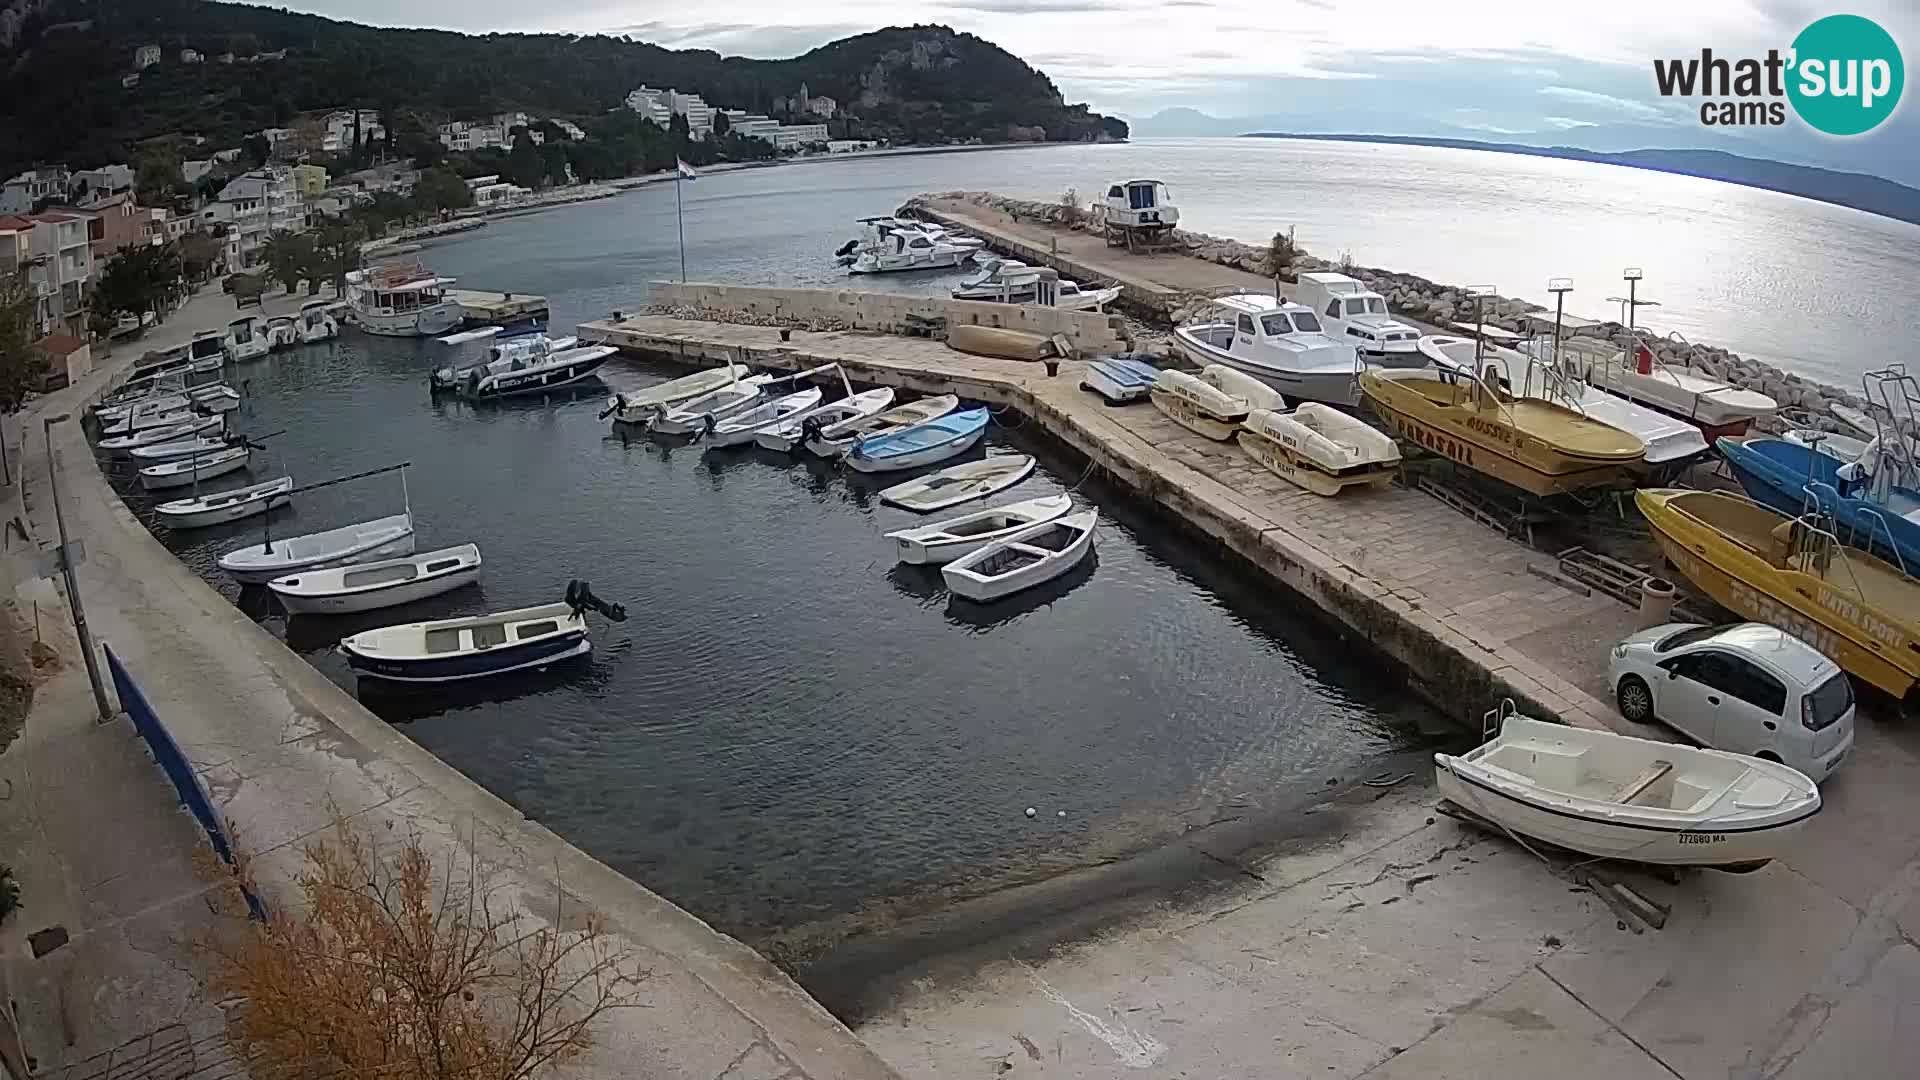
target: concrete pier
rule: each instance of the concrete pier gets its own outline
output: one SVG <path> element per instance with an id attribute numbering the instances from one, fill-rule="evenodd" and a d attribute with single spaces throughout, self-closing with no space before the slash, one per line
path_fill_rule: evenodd
<path id="1" fill-rule="evenodd" d="M 1512 697 L 1531 713 L 1581 726 L 1606 727 L 1615 719 L 1604 685 L 1605 649 L 1632 627 L 1633 613 L 1610 598 L 1577 594 L 1528 570 L 1552 559 L 1504 538 L 1417 490 L 1353 492 L 1330 500 L 1297 489 L 1251 461 L 1236 445 L 1210 442 L 1172 423 L 1148 403 L 1113 409 L 1079 388 L 1084 364 L 1068 360 L 1051 379 L 1042 365 L 964 355 L 935 340 L 846 332 L 792 332 L 784 343 L 775 328 L 642 316 L 581 324 L 580 337 L 700 367 L 731 361 L 787 371 L 838 362 L 853 381 L 928 393 L 948 393 L 1015 409 L 1118 481 L 1313 602 L 1331 620 L 1402 666 L 1412 687 L 1449 716 L 1473 725 L 1499 698 Z"/>
<path id="2" fill-rule="evenodd" d="M 547 297 L 535 294 L 463 289 L 451 289 L 448 294 L 461 305 L 464 325 L 468 327 L 504 325 L 536 319 L 545 320 L 550 315 Z"/>

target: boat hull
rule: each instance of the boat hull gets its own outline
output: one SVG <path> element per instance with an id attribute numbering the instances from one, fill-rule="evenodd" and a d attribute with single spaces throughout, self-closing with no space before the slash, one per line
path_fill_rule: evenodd
<path id="1" fill-rule="evenodd" d="M 1355 371 L 1293 371 L 1253 364 L 1227 350 L 1217 348 L 1195 336 L 1176 329 L 1173 339 L 1177 349 L 1199 366 L 1220 364 L 1250 376 L 1275 389 L 1291 402 L 1312 401 L 1351 407 L 1359 405 L 1360 397 Z"/>
<path id="2" fill-rule="evenodd" d="M 984 435 L 986 427 L 982 426 L 944 443 L 882 458 L 870 458 L 855 452 L 849 452 L 844 459 L 851 468 L 864 473 L 878 473 L 915 468 L 946 461 L 972 448 Z"/>
<path id="3" fill-rule="evenodd" d="M 1151 401 L 1161 412 L 1177 423 L 1211 440 L 1224 442 L 1232 439 L 1240 426 L 1239 420 L 1226 418 L 1202 409 L 1194 402 L 1155 386 L 1150 392 Z"/>
<path id="4" fill-rule="evenodd" d="M 222 564 L 222 570 L 235 580 L 244 584 L 264 584 L 272 579 L 301 572 L 356 564 L 411 554 L 415 548 L 415 535 L 411 532 L 364 550 L 302 562 L 255 570 L 237 570 Z"/>
<path id="5" fill-rule="evenodd" d="M 1094 393 L 1110 404 L 1123 405 L 1139 401 L 1148 397 L 1158 372 L 1145 364 L 1120 364 L 1110 360 L 1096 360 L 1088 365 L 1081 387 Z"/>
<path id="6" fill-rule="evenodd" d="M 157 475 L 145 469 L 140 474 L 140 483 L 145 490 L 163 490 L 188 486 L 247 468 L 250 455 L 244 453 L 230 459 L 208 463 L 203 462 L 197 466 Z"/>
<path id="7" fill-rule="evenodd" d="M 562 635 L 523 644 L 507 644 L 475 653 L 464 653 L 447 657 L 404 660 L 365 656 L 343 641 L 340 648 L 350 666 L 359 677 L 399 683 L 441 683 L 480 678 L 545 667 L 590 654 L 591 646 L 584 629 L 568 635 Z"/>
<path id="8" fill-rule="evenodd" d="M 1715 444 L 1744 491 L 1754 499 L 1792 517 L 1806 511 L 1810 490 L 1820 511 L 1833 516 L 1840 527 L 1841 538 L 1856 547 L 1899 562 L 1908 574 L 1920 574 L 1920 526 L 1905 515 L 1920 508 L 1920 492 L 1894 487 L 1890 496 L 1898 505 L 1886 507 L 1867 499 L 1840 496 L 1837 475 L 1839 460 L 1787 440 L 1757 439 L 1749 440 L 1723 440 Z M 1758 448 L 1772 443 L 1786 444 L 1766 453 Z M 1791 452 L 1791 458 L 1773 456 Z"/>
<path id="9" fill-rule="evenodd" d="M 1264 433 L 1243 429 L 1236 433 L 1237 442 L 1249 457 L 1283 479 L 1322 496 L 1333 497 L 1352 487 L 1389 488 L 1397 474 L 1397 466 L 1389 464 L 1371 464 L 1334 472 L 1327 471 L 1312 460 Z"/>
<path id="10" fill-rule="evenodd" d="M 1064 548 L 1047 553 L 1046 557 L 1007 573 L 985 576 L 980 571 L 986 568 L 997 552 L 1014 547 L 1040 530 L 1072 528 L 1080 515 L 1029 527 L 950 562 L 941 569 L 947 589 L 956 596 L 979 603 L 991 603 L 1044 584 L 1062 576 L 1079 564 L 1092 551 L 1095 531 L 1092 515 L 1089 511 L 1075 539 Z"/>
<path id="11" fill-rule="evenodd" d="M 569 364 L 556 370 L 517 373 L 500 376 L 485 383 L 477 392 L 469 393 L 463 390 L 461 394 L 471 400 L 481 401 L 546 392 L 597 377 L 600 368 L 611 358 L 609 354 Z"/>
<path id="12" fill-rule="evenodd" d="M 459 304 L 450 300 L 433 306 L 396 314 L 383 314 L 356 307 L 349 308 L 351 321 L 364 332 L 378 336 L 411 337 L 438 336 L 458 326 L 464 317 Z"/>
<path id="13" fill-rule="evenodd" d="M 241 520 L 290 504 L 290 496 L 283 491 L 209 508 L 182 512 L 169 512 L 163 506 L 155 509 L 157 519 L 170 528 L 179 529 L 204 527 Z"/>
<path id="14" fill-rule="evenodd" d="M 366 612 L 405 604 L 443 594 L 473 583 L 479 579 L 482 567 L 478 563 L 464 566 L 450 573 L 398 582 L 389 585 L 333 595 L 305 595 L 283 591 L 270 581 L 268 586 L 288 614 L 346 614 Z"/>

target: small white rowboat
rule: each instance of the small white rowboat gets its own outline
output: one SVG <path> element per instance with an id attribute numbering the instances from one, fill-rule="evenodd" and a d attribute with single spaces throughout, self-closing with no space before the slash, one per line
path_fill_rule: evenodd
<path id="1" fill-rule="evenodd" d="M 744 365 L 731 365 L 697 372 L 635 391 L 619 393 L 610 399 L 608 413 L 620 422 L 641 423 L 653 419 L 657 412 L 712 392 L 733 382 L 746 380 L 752 374 Z"/>
<path id="2" fill-rule="evenodd" d="M 169 441 L 136 448 L 129 452 L 129 458 L 143 465 L 185 457 L 208 454 L 228 448 L 230 444 L 226 439 L 217 437 L 195 437 Z"/>
<path id="3" fill-rule="evenodd" d="M 739 412 L 724 420 L 712 421 L 706 437 L 709 443 L 716 446 L 732 446 L 753 441 L 758 431 L 803 414 L 818 406 L 824 394 L 820 388 L 815 387 L 794 392 Z"/>
<path id="4" fill-rule="evenodd" d="M 1057 578 L 1078 564 L 1092 548 L 1098 512 L 1091 510 L 1028 527 L 943 566 L 942 575 L 951 593 L 980 602 L 994 601 Z"/>
<path id="5" fill-rule="evenodd" d="M 725 385 L 713 391 L 684 401 L 658 414 L 651 425 L 653 431 L 669 434 L 691 434 L 704 431 L 709 420 L 718 421 L 755 406 L 763 399 L 766 385 L 772 381 L 772 376 L 753 376 Z"/>
<path id="6" fill-rule="evenodd" d="M 1230 440 L 1251 409 L 1245 398 L 1233 396 L 1190 374 L 1164 369 L 1157 378 L 1149 395 L 1155 406 L 1175 422 L 1209 439 L 1224 441 Z"/>
<path id="7" fill-rule="evenodd" d="M 483 560 L 476 545 L 466 544 L 388 560 L 303 572 L 274 579 L 266 584 L 289 614 L 339 614 L 363 612 L 407 603 L 446 593 L 478 580 Z"/>
<path id="8" fill-rule="evenodd" d="M 1066 514 L 1072 507 L 1071 496 L 1059 494 L 982 510 L 914 528 L 887 533 L 886 538 L 896 541 L 898 560 L 903 563 L 922 565 L 943 565 L 1037 524 L 1049 522 Z"/>
<path id="9" fill-rule="evenodd" d="M 239 446 L 193 457 L 177 458 L 140 469 L 138 474 L 141 486 L 149 491 L 185 486 L 247 468 L 251 453 L 250 447 Z"/>
<path id="10" fill-rule="evenodd" d="M 801 443 L 809 430 L 824 430 L 837 424 L 874 415 L 887 408 L 893 402 L 894 392 L 891 388 L 875 388 L 827 404 L 758 431 L 754 440 L 765 449 L 789 452 Z"/>
<path id="11" fill-rule="evenodd" d="M 1248 456 L 1284 479 L 1323 496 L 1334 496 L 1350 486 L 1371 485 L 1383 489 L 1390 486 L 1400 461 L 1398 446 L 1392 439 L 1359 420 L 1318 402 L 1304 402 L 1290 413 L 1258 409 L 1251 411 L 1236 439 Z"/>
<path id="12" fill-rule="evenodd" d="M 283 538 L 234 550 L 218 558 L 219 567 L 242 583 L 263 583 L 292 573 L 378 560 L 408 554 L 414 550 L 415 535 L 411 514 L 404 513 L 316 533 Z"/>
<path id="13" fill-rule="evenodd" d="M 133 449 L 204 434 L 220 429 L 224 423 L 223 418 L 215 416 L 200 420 L 147 429 L 133 434 L 104 439 L 97 444 L 97 448 L 109 452 L 118 457 L 128 457 Z"/>
<path id="14" fill-rule="evenodd" d="M 174 529 L 202 527 L 239 520 L 288 504 L 294 484 L 290 477 L 282 477 L 267 482 L 207 495 L 162 503 L 154 508 L 158 521 Z"/>
<path id="15" fill-rule="evenodd" d="M 932 512 L 995 494 L 1020 482 L 1033 472 L 1036 463 L 1031 456 L 1017 454 L 995 456 L 954 466 L 886 488 L 878 494 L 882 502 L 920 513 Z"/>
<path id="16" fill-rule="evenodd" d="M 805 440 L 804 444 L 814 455 L 829 458 L 842 456 L 862 439 L 894 433 L 946 415 L 958 407 L 959 401 L 956 395 L 948 394 L 905 403 L 869 416 L 847 420 L 823 428 L 818 435 Z"/>

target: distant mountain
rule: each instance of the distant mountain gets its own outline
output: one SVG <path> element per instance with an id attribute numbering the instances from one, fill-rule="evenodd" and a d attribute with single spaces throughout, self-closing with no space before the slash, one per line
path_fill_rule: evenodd
<path id="1" fill-rule="evenodd" d="M 463 119 L 511 110 L 580 118 L 606 113 L 642 84 L 702 94 L 712 105 L 771 114 L 805 82 L 811 97 L 833 97 L 844 114 L 833 121 L 834 135 L 915 143 L 1027 140 L 1069 141 L 1127 137 L 1126 124 L 1066 103 L 1047 76 L 983 39 L 942 26 L 893 27 L 836 41 L 789 60 L 753 60 L 701 50 L 671 50 L 619 37 L 546 34 L 468 35 L 444 31 L 377 28 L 253 5 L 185 0 L 53 0 L 41 11 L 27 4 L 11 49 L 0 50 L 0 177 L 34 162 L 65 161 L 76 166 L 131 159 L 140 140 L 176 133 L 202 134 L 213 147 L 234 146 L 245 132 L 289 124 L 300 112 L 343 106 L 406 110 L 429 117 Z M 158 44 L 163 58 L 127 86 L 137 47 Z M 203 63 L 181 62 L 184 48 L 204 55 Z M 230 52 L 242 62 L 216 62 Z M 272 59 L 246 64 L 257 53 Z"/>
<path id="2" fill-rule="evenodd" d="M 1460 139 L 1352 134 L 1313 134 L 1251 131 L 1247 137 L 1360 142 L 1432 146 L 1530 155 L 1604 163 L 1705 178 L 1781 192 L 1920 224 L 1920 190 L 1875 176 L 1746 157 L 1715 150 L 1641 149 L 1613 153 L 1563 146 L 1550 147 Z"/>

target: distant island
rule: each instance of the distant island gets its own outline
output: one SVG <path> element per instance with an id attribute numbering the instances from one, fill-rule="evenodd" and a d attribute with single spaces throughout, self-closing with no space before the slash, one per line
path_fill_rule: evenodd
<path id="1" fill-rule="evenodd" d="M 1542 146 L 1438 137 L 1272 132 L 1247 132 L 1241 137 L 1415 145 L 1498 152 L 1593 162 L 1704 178 L 1800 196 L 1920 225 L 1920 190 L 1879 177 L 1741 156 L 1715 150 L 1645 149 L 1617 152 L 1601 152 L 1566 146 Z"/>

